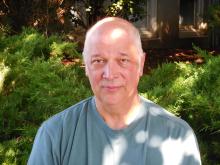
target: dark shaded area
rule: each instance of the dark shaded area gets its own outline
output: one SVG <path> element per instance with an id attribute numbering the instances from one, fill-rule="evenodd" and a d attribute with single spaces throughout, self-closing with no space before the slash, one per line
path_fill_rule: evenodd
<path id="1" fill-rule="evenodd" d="M 183 20 L 182 25 L 194 25 L 194 2 L 195 4 L 194 0 L 180 0 L 180 16 L 181 16 Z"/>
<path id="2" fill-rule="evenodd" d="M 145 50 L 146 54 L 145 65 L 144 69 L 144 73 L 147 74 L 153 69 L 156 68 L 164 63 L 174 62 L 178 62 L 193 63 L 200 64 L 204 63 L 204 59 L 198 54 L 197 54 L 195 50 L 189 49 L 148 49 L 150 50 Z M 210 53 L 215 56 L 216 55 L 220 55 L 220 49 L 216 49 L 218 50 L 206 50 Z"/>

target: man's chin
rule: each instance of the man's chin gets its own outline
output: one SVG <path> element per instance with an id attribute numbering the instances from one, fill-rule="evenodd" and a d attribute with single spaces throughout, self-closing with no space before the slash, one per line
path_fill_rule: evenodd
<path id="1" fill-rule="evenodd" d="M 99 98 L 99 99 L 101 103 L 107 105 L 112 106 L 110 105 L 114 106 L 112 105 L 118 105 L 123 101 L 123 97 L 118 97 L 115 95 L 106 95 Z"/>

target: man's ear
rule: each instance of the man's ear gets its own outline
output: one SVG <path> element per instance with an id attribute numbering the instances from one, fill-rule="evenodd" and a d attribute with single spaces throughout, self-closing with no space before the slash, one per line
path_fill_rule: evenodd
<path id="1" fill-rule="evenodd" d="M 140 68 L 140 78 L 143 74 L 144 66 L 145 64 L 146 54 L 144 51 L 142 55 L 141 54 Z"/>
<path id="2" fill-rule="evenodd" d="M 88 78 L 88 67 L 86 63 L 84 52 L 83 53 L 83 61 L 85 68 L 85 74 Z"/>
<path id="3" fill-rule="evenodd" d="M 88 68 L 86 64 L 85 65 L 85 74 L 88 78 Z"/>

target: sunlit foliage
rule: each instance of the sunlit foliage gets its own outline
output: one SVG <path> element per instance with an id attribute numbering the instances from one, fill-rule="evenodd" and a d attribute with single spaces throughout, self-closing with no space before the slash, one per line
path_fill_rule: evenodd
<path id="1" fill-rule="evenodd" d="M 211 165 L 216 163 L 220 161 L 220 140 L 219 142 L 220 134 L 220 66 L 220 56 L 214 57 L 207 52 L 202 50 L 195 46 L 193 47 L 197 50 L 197 54 L 205 59 L 205 64 L 200 65 L 196 64 L 176 63 L 163 64 L 162 66 L 152 71 L 151 75 L 146 75 L 142 78 L 140 83 L 139 90 L 143 96 L 152 100 L 178 116 L 184 119 L 192 126 L 195 131 L 198 138 L 202 156 L 203 164 Z"/>
<path id="2" fill-rule="evenodd" d="M 20 35 L 10 36 L 6 36 L 0 40 L 0 72 L 1 80 L 0 103 L 0 164 L 26 164 L 27 159 L 33 142 L 33 139 L 40 124 L 45 120 L 54 114 L 91 95 L 88 82 L 85 76 L 82 66 L 82 60 L 80 55 L 76 50 L 76 45 L 73 43 L 63 42 L 56 36 L 52 36 L 47 38 L 39 33 L 32 29 L 24 29 Z M 80 62 L 73 65 L 62 65 L 62 59 L 67 57 L 76 58 Z"/>

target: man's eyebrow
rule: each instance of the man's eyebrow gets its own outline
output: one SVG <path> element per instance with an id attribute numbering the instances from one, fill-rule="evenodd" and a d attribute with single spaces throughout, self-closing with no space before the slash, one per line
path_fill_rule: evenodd
<path id="1" fill-rule="evenodd" d="M 123 52 L 118 53 L 122 56 L 130 56 L 128 54 L 124 52 Z"/>
<path id="2" fill-rule="evenodd" d="M 102 57 L 104 57 L 102 55 L 97 53 L 98 54 L 94 53 L 96 54 L 91 54 L 91 58 Z M 119 52 L 120 57 L 121 56 L 125 56 L 128 57 L 129 55 L 127 53 L 123 52 Z"/>
<path id="3" fill-rule="evenodd" d="M 91 54 L 91 58 L 100 57 L 102 55 L 98 54 Z"/>

